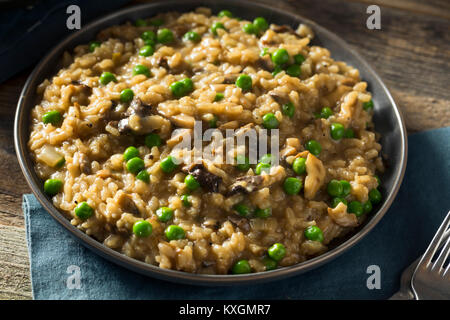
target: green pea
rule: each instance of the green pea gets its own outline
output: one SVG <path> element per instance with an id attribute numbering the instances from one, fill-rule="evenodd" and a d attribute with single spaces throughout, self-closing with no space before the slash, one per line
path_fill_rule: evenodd
<path id="1" fill-rule="evenodd" d="M 216 128 L 217 126 L 217 118 L 214 114 L 211 119 L 208 122 L 210 128 Z"/>
<path id="2" fill-rule="evenodd" d="M 363 205 L 358 201 L 351 201 L 348 205 L 347 211 L 354 214 L 358 217 L 362 215 L 364 212 Z"/>
<path id="3" fill-rule="evenodd" d="M 287 103 L 282 105 L 282 113 L 287 116 L 291 118 L 292 118 L 295 112 L 295 107 L 293 103 L 291 102 Z"/>
<path id="4" fill-rule="evenodd" d="M 156 146 L 157 147 L 159 147 L 162 143 L 162 141 L 159 135 L 154 133 L 150 133 L 145 137 L 145 141 L 144 142 L 147 147 L 151 149 L 152 148 Z"/>
<path id="5" fill-rule="evenodd" d="M 333 115 L 333 111 L 329 107 L 326 107 L 322 108 L 319 117 L 320 115 L 320 118 L 328 119 L 329 117 Z"/>
<path id="6" fill-rule="evenodd" d="M 262 174 L 262 172 L 269 173 L 270 171 L 271 166 L 270 163 L 263 163 L 261 162 L 257 164 L 255 169 L 255 173 L 258 175 Z"/>
<path id="7" fill-rule="evenodd" d="M 283 68 L 280 66 L 275 66 L 274 71 L 273 69 L 272 76 L 274 77 L 279 73 L 283 71 Z"/>
<path id="8" fill-rule="evenodd" d="M 145 170 L 143 170 L 139 172 L 136 176 L 136 178 L 146 183 L 149 183 L 150 181 L 150 177 L 149 173 Z"/>
<path id="9" fill-rule="evenodd" d="M 97 41 L 94 41 L 90 42 L 89 46 L 89 50 L 90 52 L 94 52 L 96 48 L 100 47 L 101 43 Z"/>
<path id="10" fill-rule="evenodd" d="M 164 20 L 161 18 L 155 18 L 151 20 L 150 19 L 149 23 L 151 26 L 155 26 L 158 27 L 164 24 Z"/>
<path id="11" fill-rule="evenodd" d="M 214 102 L 218 102 L 222 100 L 223 98 L 224 100 L 224 94 L 222 93 L 216 93 L 214 100 Z"/>
<path id="12" fill-rule="evenodd" d="M 219 22 L 215 22 L 215 24 L 214 22 L 211 28 L 211 32 L 215 35 L 217 35 L 217 30 L 220 29 L 225 29 L 225 25 L 224 27 L 223 23 Z"/>
<path id="13" fill-rule="evenodd" d="M 153 55 L 154 52 L 154 48 L 150 45 L 144 45 L 139 51 L 139 55 L 142 56 L 147 57 Z"/>
<path id="14" fill-rule="evenodd" d="M 157 32 L 157 41 L 160 43 L 164 44 L 168 44 L 174 41 L 174 36 L 171 30 L 170 30 L 166 28 L 162 28 L 164 29 L 159 29 Z"/>
<path id="15" fill-rule="evenodd" d="M 172 156 L 168 156 L 160 162 L 160 167 L 164 173 L 170 173 L 175 170 L 178 166 L 174 161 L 175 161 L 173 157 Z"/>
<path id="16" fill-rule="evenodd" d="M 133 233 L 138 237 L 149 237 L 152 233 L 152 228 L 153 230 L 151 223 L 145 220 L 138 220 L 140 221 L 136 221 L 133 225 Z"/>
<path id="17" fill-rule="evenodd" d="M 327 191 L 330 196 L 335 197 L 340 197 L 343 193 L 343 186 L 340 182 L 340 181 L 334 179 L 330 181 L 327 186 Z"/>
<path id="18" fill-rule="evenodd" d="M 42 120 L 44 124 L 48 124 L 49 123 L 53 125 L 53 126 L 57 126 L 62 120 L 62 116 L 60 112 L 56 110 L 52 110 L 52 111 L 47 112 L 42 116 Z"/>
<path id="19" fill-rule="evenodd" d="M 249 158 L 247 156 L 243 155 L 237 155 L 236 158 L 237 165 L 236 166 L 238 170 L 243 171 L 248 171 L 250 168 Z"/>
<path id="20" fill-rule="evenodd" d="M 133 158 L 138 157 L 139 157 L 139 150 L 133 146 L 130 146 L 124 151 L 123 158 L 126 162 Z"/>
<path id="21" fill-rule="evenodd" d="M 174 96 L 178 98 L 182 97 L 192 92 L 193 88 L 193 83 L 191 79 L 187 78 L 184 79 L 179 81 L 173 82 L 170 86 L 171 91 Z"/>
<path id="22" fill-rule="evenodd" d="M 285 179 L 283 186 L 283 188 L 286 194 L 290 195 L 294 195 L 299 193 L 302 187 L 302 182 L 300 179 L 293 177 L 289 177 Z"/>
<path id="23" fill-rule="evenodd" d="M 262 119 L 263 121 L 263 126 L 267 129 L 274 129 L 278 128 L 279 124 L 279 122 L 273 113 L 268 113 L 264 115 Z"/>
<path id="24" fill-rule="evenodd" d="M 147 26 L 147 24 L 146 20 L 142 19 L 137 19 L 135 22 L 135 26 L 140 27 Z"/>
<path id="25" fill-rule="evenodd" d="M 228 10 L 223 10 L 218 13 L 218 17 L 225 17 L 225 16 L 230 18 L 233 17 L 232 13 Z"/>
<path id="26" fill-rule="evenodd" d="M 341 196 L 345 197 L 349 195 L 351 191 L 351 185 L 348 181 L 344 180 L 341 180 L 340 183 L 342 186 L 342 192 Z"/>
<path id="27" fill-rule="evenodd" d="M 372 189 L 369 193 L 369 198 L 371 203 L 373 204 L 377 204 L 382 201 L 382 196 L 379 190 L 377 189 Z"/>
<path id="28" fill-rule="evenodd" d="M 242 274 L 251 273 L 251 267 L 248 261 L 246 260 L 241 260 L 237 262 L 236 262 L 232 268 L 232 274 Z"/>
<path id="29" fill-rule="evenodd" d="M 269 54 L 269 49 L 267 48 L 263 48 L 260 53 L 261 58 L 262 57 L 268 54 Z"/>
<path id="30" fill-rule="evenodd" d="M 174 240 L 179 240 L 185 238 L 185 231 L 182 227 L 175 225 L 169 225 L 165 230 L 165 234 L 167 238 L 169 241 Z"/>
<path id="31" fill-rule="evenodd" d="M 311 140 L 306 143 L 305 148 L 314 155 L 317 156 L 319 156 L 322 150 L 320 143 L 315 140 Z"/>
<path id="32" fill-rule="evenodd" d="M 278 49 L 273 53 L 271 58 L 274 64 L 277 65 L 281 65 L 286 64 L 289 60 L 289 55 L 286 49 Z"/>
<path id="33" fill-rule="evenodd" d="M 263 263 L 265 267 L 265 271 L 275 270 L 277 267 L 277 261 L 276 261 L 269 257 L 264 257 L 263 259 Z"/>
<path id="34" fill-rule="evenodd" d="M 61 180 L 57 179 L 47 179 L 44 184 L 44 191 L 47 195 L 52 196 L 57 195 L 55 194 L 59 193 L 63 186 L 63 182 Z"/>
<path id="35" fill-rule="evenodd" d="M 115 76 L 110 72 L 103 72 L 100 77 L 99 80 L 99 81 L 102 85 L 106 85 L 110 82 L 117 82 L 117 80 Z"/>
<path id="36" fill-rule="evenodd" d="M 374 177 L 377 181 L 377 185 L 378 187 L 381 186 L 381 182 L 380 178 L 376 175 L 374 175 Z"/>
<path id="37" fill-rule="evenodd" d="M 265 209 L 257 208 L 255 211 L 255 216 L 259 218 L 267 218 L 271 216 L 272 214 L 272 210 L 270 207 Z"/>
<path id="38" fill-rule="evenodd" d="M 54 166 L 54 168 L 58 168 L 56 169 L 63 167 L 66 161 L 64 157 L 62 157 L 59 161 L 58 160 Z"/>
<path id="39" fill-rule="evenodd" d="M 243 31 L 248 34 L 254 34 L 254 35 L 258 34 L 259 30 L 254 24 L 248 23 L 242 27 L 242 29 Z"/>
<path id="40" fill-rule="evenodd" d="M 235 83 L 237 87 L 238 87 L 245 91 L 248 91 L 252 89 L 252 79 L 249 75 L 243 74 L 241 74 L 237 79 Z"/>
<path id="41" fill-rule="evenodd" d="M 234 211 L 236 211 L 240 216 L 245 217 L 249 217 L 251 215 L 251 211 L 249 207 L 247 205 L 240 203 L 242 204 L 237 204 L 233 206 Z"/>
<path id="42" fill-rule="evenodd" d="M 191 191 L 193 191 L 199 188 L 200 186 L 199 182 L 197 180 L 193 175 L 189 174 L 185 177 L 184 183 L 185 182 L 186 187 Z"/>
<path id="43" fill-rule="evenodd" d="M 127 89 L 122 90 L 120 96 L 120 101 L 123 103 L 128 103 L 132 101 L 134 97 L 134 93 L 132 89 L 127 88 Z"/>
<path id="44" fill-rule="evenodd" d="M 134 76 L 142 74 L 146 76 L 147 77 L 151 77 L 151 74 L 149 68 L 143 65 L 138 64 L 133 68 L 132 75 Z"/>
<path id="45" fill-rule="evenodd" d="M 348 204 L 346 199 L 340 197 L 336 197 L 332 199 L 332 208 L 334 208 L 341 202 L 345 204 L 347 206 Z"/>
<path id="46" fill-rule="evenodd" d="M 299 77 L 301 74 L 301 69 L 299 65 L 297 64 L 291 64 L 286 70 L 286 72 L 289 76 L 294 77 Z"/>
<path id="47" fill-rule="evenodd" d="M 166 222 L 173 218 L 173 211 L 171 208 L 167 207 L 159 207 L 161 208 L 157 209 L 156 214 L 158 218 L 158 220 L 162 222 Z"/>
<path id="48" fill-rule="evenodd" d="M 280 243 L 275 243 L 268 249 L 268 253 L 269 257 L 278 262 L 284 258 L 286 254 L 286 249 L 284 245 Z"/>
<path id="49" fill-rule="evenodd" d="M 345 128 L 342 124 L 338 123 L 332 123 L 331 125 L 330 132 L 331 136 L 334 140 L 338 140 L 343 138 L 345 133 Z"/>
<path id="50" fill-rule="evenodd" d="M 305 238 L 309 239 L 307 240 L 323 242 L 324 239 L 322 230 L 317 226 L 313 225 L 308 227 L 307 227 L 304 232 Z"/>
<path id="51" fill-rule="evenodd" d="M 145 41 L 149 41 L 153 44 L 155 44 L 157 40 L 157 37 L 154 31 L 149 30 L 147 31 L 146 31 L 141 34 L 141 38 Z"/>
<path id="52" fill-rule="evenodd" d="M 183 37 L 183 40 L 188 41 L 195 42 L 199 42 L 201 39 L 201 37 L 197 32 L 193 31 L 189 31 L 185 33 Z"/>
<path id="53" fill-rule="evenodd" d="M 368 201 L 363 204 L 363 212 L 366 214 L 370 213 L 372 211 L 373 207 L 371 201 Z"/>
<path id="54" fill-rule="evenodd" d="M 143 160 L 138 157 L 134 157 L 127 161 L 126 166 L 128 171 L 134 174 L 136 174 L 138 173 L 145 168 L 145 164 Z"/>
<path id="55" fill-rule="evenodd" d="M 185 90 L 185 94 L 187 94 L 193 91 L 194 87 L 193 81 L 189 78 L 184 78 L 181 82 L 184 86 Z"/>
<path id="56" fill-rule="evenodd" d="M 294 60 L 296 64 L 300 65 L 306 60 L 304 56 L 301 54 L 298 54 L 294 55 Z"/>
<path id="57" fill-rule="evenodd" d="M 350 128 L 346 129 L 344 134 L 344 138 L 354 138 L 355 136 L 354 130 Z"/>
<path id="58" fill-rule="evenodd" d="M 84 201 L 85 202 L 80 202 L 75 208 L 75 214 L 79 219 L 84 220 L 88 219 L 90 217 L 94 214 L 94 210 L 88 203 Z"/>
<path id="59" fill-rule="evenodd" d="M 374 105 L 373 100 L 369 100 L 371 101 L 365 102 L 363 104 L 363 109 L 367 111 L 370 109 L 373 109 Z"/>
<path id="60" fill-rule="evenodd" d="M 185 194 L 181 196 L 181 200 L 184 207 L 191 207 L 192 204 L 191 203 L 189 197 L 189 195 Z"/>
<path id="61" fill-rule="evenodd" d="M 264 31 L 268 29 L 269 27 L 269 25 L 265 18 L 261 17 L 258 17 L 253 20 L 253 25 L 255 25 L 259 30 Z"/>
<path id="62" fill-rule="evenodd" d="M 263 155 L 260 159 L 259 162 L 266 164 L 274 164 L 275 162 L 275 160 L 271 153 Z"/>
<path id="63" fill-rule="evenodd" d="M 292 168 L 295 173 L 299 175 L 301 175 L 305 173 L 306 171 L 306 160 L 307 159 L 299 157 L 301 158 L 296 158 L 292 164 Z"/>
<path id="64" fill-rule="evenodd" d="M 180 97 L 184 96 L 185 90 L 184 84 L 179 81 L 175 81 L 177 82 L 173 82 L 170 86 L 170 89 L 172 93 L 175 97 Z"/>

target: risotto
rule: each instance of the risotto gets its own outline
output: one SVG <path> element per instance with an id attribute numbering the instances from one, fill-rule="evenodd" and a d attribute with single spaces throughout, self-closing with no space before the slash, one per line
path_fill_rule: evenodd
<path id="1" fill-rule="evenodd" d="M 307 25 L 301 25 L 295 30 L 289 26 L 271 24 L 263 16 L 251 21 L 236 18 L 227 9 L 214 16 L 207 7 L 187 13 L 171 12 L 110 27 L 100 32 L 93 42 L 75 47 L 72 53 L 65 52 L 62 58 L 63 67 L 38 87 L 39 103 L 32 109 L 29 148 L 35 163 L 35 170 L 43 182 L 43 190 L 73 225 L 106 246 L 133 258 L 164 268 L 203 274 L 236 274 L 266 271 L 299 263 L 323 253 L 332 245 L 356 229 L 381 199 L 377 174 L 384 170 L 380 154 L 381 148 L 372 123 L 373 104 L 366 82 L 360 80 L 358 69 L 332 59 L 327 49 L 309 44 L 315 35 Z M 210 130 L 227 137 L 190 142 Z M 255 161 L 250 153 L 252 148 L 258 151 Z M 258 144 L 256 148 L 251 140 L 253 132 Z M 203 156 L 205 149 L 217 157 Z M 223 153 L 224 145 L 229 142 L 233 145 Z M 194 154 L 201 155 L 194 161 L 189 161 Z M 235 143 L 243 136 L 245 143 Z"/>

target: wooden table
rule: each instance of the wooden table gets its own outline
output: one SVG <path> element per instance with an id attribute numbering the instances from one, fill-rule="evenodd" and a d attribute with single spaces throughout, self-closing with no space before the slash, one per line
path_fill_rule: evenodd
<path id="1" fill-rule="evenodd" d="M 429 0 L 424 4 L 414 0 L 400 0 L 396 1 L 382 0 L 357 0 L 349 1 L 327 0 L 291 0 L 274 2 L 278 6 L 286 8 L 310 19 L 341 36 L 369 62 L 378 72 L 389 88 L 404 114 L 408 131 L 413 132 L 450 125 L 450 93 L 448 84 L 450 68 L 450 2 L 443 0 Z M 13 123 L 15 108 L 20 91 L 32 68 L 0 84 L 0 299 L 31 299 L 28 255 L 26 246 L 23 215 L 21 207 L 22 194 L 30 192 L 17 162 L 13 145 Z M 381 9 L 381 30 L 370 30 L 366 28 L 366 8 L 371 4 L 379 5 Z"/>

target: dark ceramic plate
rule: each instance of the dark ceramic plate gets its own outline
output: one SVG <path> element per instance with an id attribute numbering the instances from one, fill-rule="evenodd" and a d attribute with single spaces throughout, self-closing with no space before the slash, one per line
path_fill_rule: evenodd
<path id="1" fill-rule="evenodd" d="M 15 146 L 19 162 L 26 179 L 36 197 L 51 215 L 56 220 L 83 244 L 101 256 L 131 270 L 150 276 L 175 282 L 206 285 L 255 283 L 289 277 L 313 269 L 330 261 L 363 239 L 366 234 L 379 222 L 391 204 L 399 188 L 406 167 L 407 145 L 406 129 L 400 112 L 386 87 L 372 68 L 340 38 L 329 31 L 302 17 L 265 4 L 236 0 L 197 1 L 167 0 L 124 9 L 99 19 L 84 27 L 61 42 L 42 60 L 29 77 L 23 89 L 17 108 L 15 122 Z M 382 151 L 388 162 L 387 170 L 382 177 L 382 190 L 384 202 L 376 208 L 364 224 L 351 236 L 334 245 L 331 250 L 315 258 L 295 265 L 267 272 L 239 275 L 202 275 L 164 269 L 133 259 L 106 247 L 76 228 L 52 205 L 51 201 L 43 192 L 42 183 L 35 173 L 28 149 L 30 112 L 36 102 L 36 87 L 45 79 L 56 73 L 61 66 L 59 61 L 64 51 L 73 49 L 77 45 L 87 43 L 93 39 L 99 31 L 109 26 L 144 17 L 150 17 L 158 13 L 176 10 L 182 12 L 190 11 L 199 6 L 208 6 L 216 13 L 222 9 L 228 9 L 243 18 L 250 20 L 258 16 L 265 16 L 270 23 L 291 25 L 295 29 L 299 23 L 305 23 L 313 29 L 316 35 L 313 44 L 322 46 L 330 50 L 334 59 L 343 61 L 359 69 L 361 78 L 369 83 L 368 91 L 372 92 L 375 109 L 374 121 L 377 132 L 381 133 Z"/>

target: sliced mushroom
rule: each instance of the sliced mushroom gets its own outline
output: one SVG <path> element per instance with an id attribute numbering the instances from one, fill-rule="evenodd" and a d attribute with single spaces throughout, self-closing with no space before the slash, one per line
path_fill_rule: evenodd
<path id="1" fill-rule="evenodd" d="M 270 29 L 278 33 L 287 33 L 292 34 L 299 38 L 303 38 L 293 30 L 293 28 L 287 25 L 278 25 L 272 24 L 270 27 Z"/>
<path id="2" fill-rule="evenodd" d="M 347 211 L 347 206 L 342 202 L 341 202 L 334 208 L 328 208 L 328 214 L 335 223 L 343 227 L 355 227 L 358 225 L 358 221 L 355 214 L 349 214 Z"/>
<path id="3" fill-rule="evenodd" d="M 79 162 L 79 164 L 81 172 L 88 175 L 91 174 L 91 168 L 89 159 L 87 155 L 83 153 L 80 153 Z"/>
<path id="4" fill-rule="evenodd" d="M 116 201 L 117 205 L 121 208 L 123 212 L 130 213 L 136 216 L 140 216 L 140 212 L 134 201 L 130 195 L 123 192 L 122 192 L 117 196 Z"/>
<path id="5" fill-rule="evenodd" d="M 282 166 L 276 166 L 272 167 L 269 174 L 263 174 L 255 176 L 248 175 L 246 176 L 238 177 L 232 185 L 228 188 L 229 190 L 226 196 L 230 196 L 239 193 L 247 194 L 255 191 L 262 188 L 267 187 L 283 179 L 286 175 L 285 170 Z"/>
<path id="6" fill-rule="evenodd" d="M 144 103 L 142 101 L 140 98 L 136 97 L 131 102 L 126 114 L 128 115 L 132 115 L 134 114 L 143 117 L 151 114 L 154 110 L 152 110 L 152 106 Z"/>
<path id="7" fill-rule="evenodd" d="M 241 74 L 236 73 L 234 74 L 228 74 L 224 76 L 224 79 L 223 84 L 234 84 L 239 76 Z"/>
<path id="8" fill-rule="evenodd" d="M 238 177 L 234 183 L 229 187 L 229 191 L 227 195 L 227 196 L 231 196 L 238 193 L 248 194 L 260 188 L 264 179 L 262 175 L 259 175 L 255 176 L 246 176 Z"/>
<path id="9" fill-rule="evenodd" d="M 307 175 L 305 179 L 305 183 L 304 192 L 305 198 L 309 199 L 313 199 L 316 193 L 320 188 L 324 182 L 325 176 L 326 174 L 325 169 L 321 161 L 313 155 L 309 153 L 306 160 L 306 169 Z"/>
<path id="10" fill-rule="evenodd" d="M 248 219 L 243 218 L 239 216 L 236 214 L 231 214 L 227 216 L 227 219 L 234 225 L 242 230 L 246 232 L 249 232 L 250 230 L 250 225 Z"/>
<path id="11" fill-rule="evenodd" d="M 257 68 L 259 68 L 268 71 L 272 71 L 273 69 L 273 64 L 268 55 L 267 56 L 261 57 L 255 62 Z"/>
<path id="12" fill-rule="evenodd" d="M 183 168 L 183 170 L 194 176 L 199 183 L 204 189 L 215 193 L 219 192 L 219 188 L 222 178 L 216 175 L 209 172 L 203 164 L 195 163 Z"/>
<path id="13" fill-rule="evenodd" d="M 269 96 L 279 104 L 282 105 L 287 103 L 291 100 L 289 100 L 289 96 L 285 93 L 281 93 L 274 91 L 269 93 Z"/>

